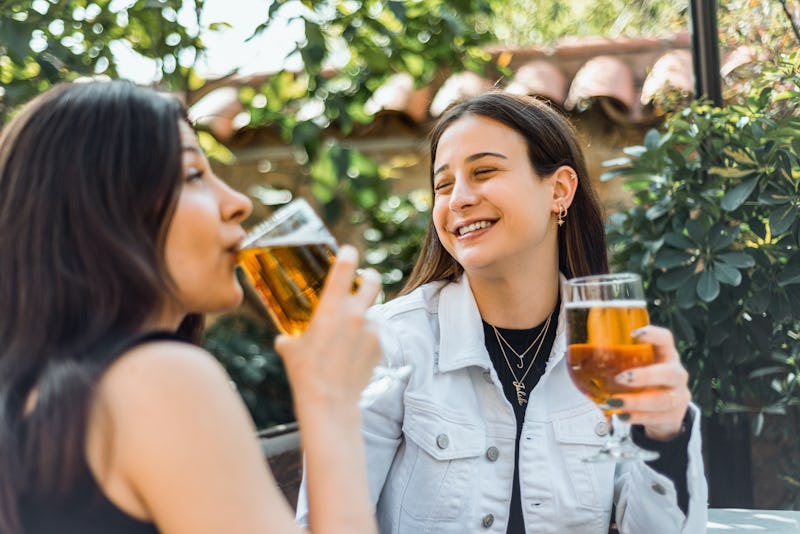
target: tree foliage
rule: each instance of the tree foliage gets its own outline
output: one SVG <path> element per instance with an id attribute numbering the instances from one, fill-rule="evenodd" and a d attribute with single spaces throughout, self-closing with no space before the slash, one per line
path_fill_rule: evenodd
<path id="1" fill-rule="evenodd" d="M 195 0 L 196 10 L 187 9 L 183 0 L 148 0 L 129 2 L 110 0 L 0 0 L 0 124 L 19 105 L 59 81 L 72 80 L 81 76 L 106 75 L 110 77 L 118 77 L 115 47 L 125 47 L 146 58 L 155 59 L 164 89 L 185 90 L 197 54 L 203 48 L 198 36 L 197 19 L 204 0 Z M 186 15 L 195 22 L 187 25 Z"/>
<path id="2" fill-rule="evenodd" d="M 759 426 L 765 413 L 783 413 L 788 407 L 800 404 L 798 337 L 800 333 L 800 107 L 800 55 L 795 53 L 774 64 L 758 89 L 742 97 L 743 103 L 718 108 L 701 101 L 675 112 L 664 125 L 664 131 L 650 130 L 642 146 L 626 148 L 627 157 L 607 163 L 622 166 L 606 173 L 604 179 L 622 175 L 634 196 L 634 206 L 610 216 L 609 236 L 617 267 L 644 273 L 654 322 L 668 325 L 677 338 L 684 359 L 690 369 L 696 399 L 706 411 L 753 413 Z"/>

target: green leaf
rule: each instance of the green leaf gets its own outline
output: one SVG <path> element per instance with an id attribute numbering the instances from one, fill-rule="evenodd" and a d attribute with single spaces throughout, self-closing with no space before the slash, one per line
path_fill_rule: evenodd
<path id="1" fill-rule="evenodd" d="M 703 224 L 699 220 L 695 219 L 691 219 L 686 222 L 686 228 L 688 232 L 689 237 L 696 243 L 703 243 L 707 240 L 705 234 L 706 230 Z"/>
<path id="2" fill-rule="evenodd" d="M 709 174 L 722 177 L 728 179 L 741 178 L 746 177 L 754 173 L 753 169 L 742 168 L 720 167 L 711 167 L 709 170 Z"/>
<path id="3" fill-rule="evenodd" d="M 733 211 L 744 203 L 753 191 L 757 185 L 759 180 L 758 175 L 738 185 L 729 191 L 726 192 L 721 201 L 721 206 L 724 211 Z"/>
<path id="4" fill-rule="evenodd" d="M 709 231 L 708 244 L 714 252 L 725 249 L 733 243 L 739 235 L 739 229 L 735 227 L 729 227 L 720 225 L 716 225 Z"/>
<path id="5" fill-rule="evenodd" d="M 653 265 L 657 268 L 668 269 L 684 265 L 694 257 L 693 255 L 683 251 L 669 248 L 663 248 L 656 254 Z"/>
<path id="6" fill-rule="evenodd" d="M 695 265 L 690 265 L 685 267 L 681 267 L 667 272 L 658 277 L 656 284 L 658 288 L 663 291 L 673 291 L 680 287 L 691 278 L 695 271 Z"/>
<path id="7" fill-rule="evenodd" d="M 714 261 L 714 275 L 717 281 L 721 283 L 733 286 L 737 286 L 741 283 L 742 277 L 738 269 L 725 263 Z"/>
<path id="8" fill-rule="evenodd" d="M 657 129 L 650 129 L 646 134 L 644 139 L 644 143 L 646 148 L 652 150 L 658 148 L 660 143 L 661 136 Z"/>
<path id="9" fill-rule="evenodd" d="M 751 372 L 747 375 L 749 379 L 756 379 L 775 374 L 786 374 L 786 367 L 780 366 L 770 366 L 757 369 Z"/>
<path id="10" fill-rule="evenodd" d="M 738 148 L 740 149 L 724 148 L 724 153 L 729 157 L 735 161 L 740 164 L 751 165 L 755 165 L 756 163 L 745 150 Z"/>
<path id="11" fill-rule="evenodd" d="M 784 268 L 777 276 L 778 285 L 781 287 L 785 287 L 791 285 L 800 283 L 800 265 L 794 264 Z"/>
<path id="12" fill-rule="evenodd" d="M 797 207 L 792 203 L 780 207 L 772 211 L 769 216 L 769 222 L 771 233 L 775 236 L 783 234 L 787 232 L 797 218 L 798 212 Z"/>
<path id="13" fill-rule="evenodd" d="M 652 221 L 657 219 L 669 212 L 670 207 L 668 203 L 664 202 L 659 203 L 649 208 L 646 212 L 646 218 Z"/>
<path id="14" fill-rule="evenodd" d="M 693 274 L 675 291 L 675 301 L 679 308 L 684 309 L 691 309 L 697 304 L 696 299 L 696 279 L 699 275 Z"/>
<path id="15" fill-rule="evenodd" d="M 668 244 L 676 248 L 685 250 L 689 250 L 696 249 L 697 245 L 687 238 L 687 237 L 680 233 L 674 232 L 669 232 L 663 236 L 664 243 Z"/>
<path id="16" fill-rule="evenodd" d="M 603 167 L 622 166 L 626 166 L 631 164 L 632 160 L 629 158 L 624 157 L 615 158 L 603 161 L 601 165 Z"/>
<path id="17" fill-rule="evenodd" d="M 712 272 L 708 268 L 700 273 L 699 280 L 698 278 L 696 289 L 698 297 L 705 302 L 711 302 L 718 297 L 720 289 L 720 284 Z"/>
<path id="18" fill-rule="evenodd" d="M 749 268 L 755 266 L 755 261 L 752 256 L 744 252 L 727 252 L 718 254 L 716 258 L 733 267 L 740 268 Z"/>

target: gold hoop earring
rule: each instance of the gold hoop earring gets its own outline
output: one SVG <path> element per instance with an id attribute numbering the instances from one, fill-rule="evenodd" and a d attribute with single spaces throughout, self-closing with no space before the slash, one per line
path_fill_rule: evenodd
<path id="1" fill-rule="evenodd" d="M 557 215 L 557 223 L 559 227 L 563 226 L 564 223 L 567 216 L 568 212 L 567 208 L 563 204 L 559 206 L 559 211 Z"/>

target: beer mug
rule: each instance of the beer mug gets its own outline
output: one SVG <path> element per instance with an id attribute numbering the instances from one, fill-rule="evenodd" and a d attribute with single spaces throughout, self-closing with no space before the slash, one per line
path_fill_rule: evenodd
<path id="1" fill-rule="evenodd" d="M 336 241 L 318 215 L 304 199 L 298 198 L 278 209 L 273 215 L 250 230 L 242 243 L 239 254 L 239 262 L 251 287 L 277 329 L 286 334 L 297 335 L 303 332 L 308 326 L 319 299 L 328 272 L 334 261 L 337 248 Z M 373 379 L 361 395 L 361 406 L 366 407 L 397 382 L 405 380 L 410 376 L 411 366 L 393 368 L 377 365 L 373 374 Z"/>
<path id="2" fill-rule="evenodd" d="M 274 324 L 281 332 L 291 335 L 297 335 L 306 329 L 316 306 L 328 271 L 334 260 L 337 248 L 335 240 L 316 213 L 304 199 L 295 199 L 278 210 L 268 219 L 254 227 L 243 241 L 239 255 L 239 261 L 249 281 Z"/>
<path id="3" fill-rule="evenodd" d="M 649 324 L 649 320 L 641 277 L 633 272 L 581 277 L 568 280 L 565 287 L 565 307 L 567 318 L 567 356 L 569 373 L 577 388 L 599 406 L 610 423 L 616 411 L 604 403 L 616 394 L 642 391 L 642 388 L 627 387 L 614 381 L 615 376 L 626 370 L 655 363 L 654 349 L 651 345 L 636 341 L 631 334 L 633 330 Z M 597 454 L 586 461 L 620 461 L 638 459 L 649 461 L 658 458 L 658 453 L 638 448 L 629 437 L 629 425 L 621 432 L 610 424 L 612 431 L 611 437 Z"/>

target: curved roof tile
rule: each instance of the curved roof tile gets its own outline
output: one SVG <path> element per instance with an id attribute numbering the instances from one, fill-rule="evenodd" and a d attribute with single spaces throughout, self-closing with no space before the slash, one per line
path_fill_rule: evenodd
<path id="1" fill-rule="evenodd" d="M 656 61 L 642 86 L 642 91 L 640 100 L 643 105 L 648 105 L 653 101 L 656 95 L 668 87 L 690 93 L 693 91 L 694 81 L 691 50 L 674 50 L 664 54 Z"/>
<path id="2" fill-rule="evenodd" d="M 625 112 L 630 112 L 636 107 L 636 103 L 633 72 L 630 67 L 622 60 L 613 56 L 598 56 L 587 61 L 579 70 L 572 81 L 565 104 L 566 109 L 570 110 L 575 109 L 582 110 L 586 108 L 591 99 L 598 97 L 605 97 L 614 99 L 621 104 Z"/>
<path id="3" fill-rule="evenodd" d="M 524 64 L 517 69 L 511 82 L 506 88 L 507 92 L 545 98 L 563 107 L 568 85 L 568 80 L 564 73 L 551 62 L 543 59 L 538 59 Z"/>

